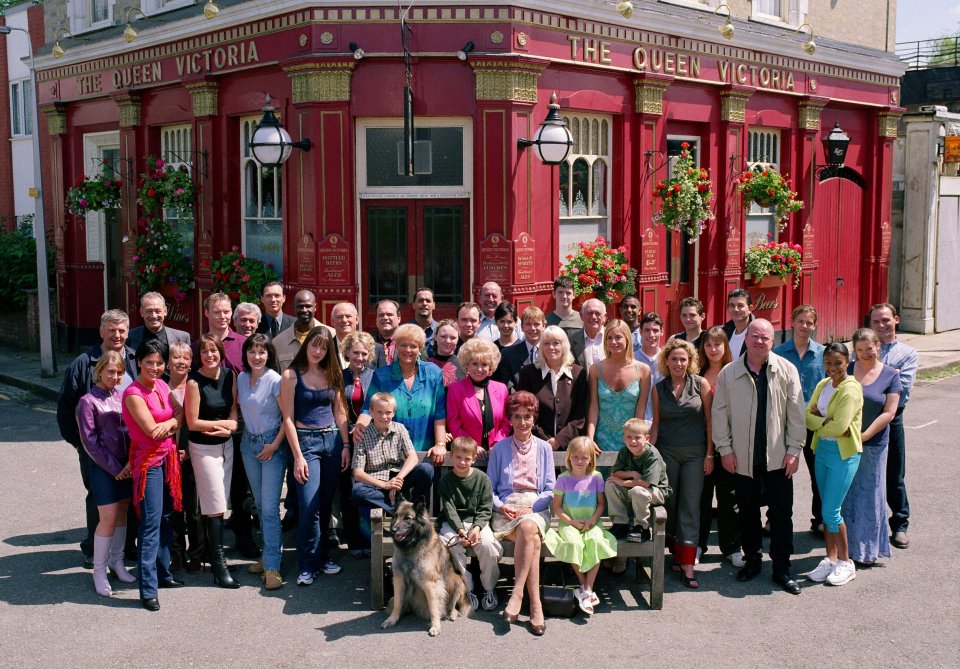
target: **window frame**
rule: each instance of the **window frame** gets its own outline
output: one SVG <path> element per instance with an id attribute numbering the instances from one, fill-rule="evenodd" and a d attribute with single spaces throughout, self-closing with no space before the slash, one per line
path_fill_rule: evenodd
<path id="1" fill-rule="evenodd" d="M 563 183 L 563 169 L 558 170 L 558 223 L 557 238 L 559 254 L 561 258 L 572 252 L 572 246 L 564 247 L 562 240 L 564 236 L 563 228 L 579 225 L 597 225 L 596 233 L 593 237 L 602 236 L 609 241 L 611 237 L 612 185 L 613 131 L 614 115 L 565 110 L 561 114 L 565 123 L 576 139 L 564 161 L 568 179 L 567 184 Z M 587 179 L 587 205 L 588 213 L 584 215 L 573 215 L 573 209 L 575 200 L 573 190 L 574 184 L 573 173 L 575 163 L 580 160 L 585 160 L 588 166 Z M 570 119 L 576 119 L 578 126 L 585 121 L 591 124 L 597 122 L 599 129 L 597 142 L 599 147 L 594 153 L 591 145 L 589 152 L 574 152 L 578 142 L 582 141 L 579 129 L 575 133 Z M 597 199 L 598 206 L 605 204 L 606 209 L 604 213 L 593 213 L 595 171 L 593 166 L 602 161 L 605 165 L 604 193 L 602 199 Z M 559 204 L 565 200 L 568 213 L 564 214 L 564 208 Z M 605 136 L 601 137 L 605 125 Z"/>
<path id="2" fill-rule="evenodd" d="M 781 173 L 783 140 L 783 132 L 780 128 L 764 126 L 751 126 L 747 131 L 747 144 L 746 169 L 755 172 L 771 168 Z M 762 207 L 755 202 L 751 202 L 745 209 L 744 241 L 747 247 L 759 241 L 765 241 L 777 235 L 777 223 L 772 209 L 768 207 Z M 752 138 L 763 134 L 770 135 L 776 139 L 772 143 L 774 156 L 755 156 L 752 148 L 755 144 Z M 762 226 L 766 220 L 766 230 L 762 232 L 751 232 L 752 228 L 756 230 Z M 775 160 L 755 160 L 761 158 L 775 158 Z"/>
<path id="3" fill-rule="evenodd" d="M 10 103 L 10 130 L 12 138 L 25 138 L 32 137 L 34 130 L 32 95 L 33 85 L 30 77 L 10 81 L 9 89 Z M 24 95 L 25 87 L 30 88 L 30 94 Z"/>
<path id="4" fill-rule="evenodd" d="M 166 125 L 160 128 L 160 142 L 161 148 L 160 157 L 164 162 L 166 167 L 176 169 L 186 168 L 192 178 L 194 174 L 192 143 L 192 123 Z M 189 218 L 181 218 L 174 209 L 165 209 L 162 213 L 164 222 L 185 235 L 188 221 L 189 223 L 189 239 L 184 238 L 183 252 L 190 257 L 192 263 L 195 259 L 196 223 L 196 209 Z M 179 152 L 173 151 L 169 146 L 170 137 L 179 132 L 182 133 L 180 142 L 186 145 L 179 148 Z"/>
<path id="5" fill-rule="evenodd" d="M 285 269 L 286 231 L 284 223 L 284 204 L 282 165 L 271 168 L 274 190 L 279 204 L 274 203 L 275 216 L 263 216 L 262 185 L 264 167 L 257 161 L 249 147 L 249 140 L 252 136 L 257 125 L 262 117 L 262 113 L 257 115 L 241 116 L 239 120 L 239 155 L 241 239 L 241 249 L 244 255 L 250 255 L 248 251 L 247 225 L 250 220 L 277 222 L 281 233 L 280 242 L 279 265 L 273 262 L 273 269 L 283 278 Z M 248 165 L 252 162 L 255 166 L 260 177 L 257 181 L 258 201 L 257 208 L 259 216 L 247 217 L 246 184 L 245 180 Z M 272 260 L 253 255 L 264 262 L 270 262 Z M 245 128 L 249 124 L 249 137 L 245 136 Z"/>
<path id="6" fill-rule="evenodd" d="M 185 7 L 197 4 L 195 0 L 141 0 L 141 9 L 146 16 L 153 16 Z"/>
<path id="7" fill-rule="evenodd" d="M 780 16 L 769 14 L 760 10 L 757 2 L 751 2 L 751 7 L 749 19 L 751 21 L 782 27 L 796 28 L 805 22 L 808 11 L 808 4 L 809 0 L 780 0 L 781 4 L 781 11 Z"/>
<path id="8" fill-rule="evenodd" d="M 715 10 L 720 4 L 723 4 L 723 0 L 658 0 L 660 3 L 676 5 L 695 9 L 700 11 L 711 12 Z"/>
<path id="9" fill-rule="evenodd" d="M 92 11 L 92 4 L 97 0 L 69 0 L 66 7 L 71 33 L 79 34 L 96 30 L 114 25 L 116 0 L 106 0 L 107 18 L 95 23 L 91 21 Z"/>

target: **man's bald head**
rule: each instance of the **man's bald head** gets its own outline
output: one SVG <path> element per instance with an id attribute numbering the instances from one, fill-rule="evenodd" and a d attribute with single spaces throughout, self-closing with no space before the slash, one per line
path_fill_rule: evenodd
<path id="1" fill-rule="evenodd" d="M 755 319 L 748 327 L 746 332 L 745 339 L 747 347 L 747 354 L 750 361 L 756 364 L 761 364 L 765 361 L 773 347 L 774 343 L 774 329 L 772 324 L 767 319 Z"/>

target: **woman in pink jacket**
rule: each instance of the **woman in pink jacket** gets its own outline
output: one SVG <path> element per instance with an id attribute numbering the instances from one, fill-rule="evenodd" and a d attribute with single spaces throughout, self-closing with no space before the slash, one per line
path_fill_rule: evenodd
<path id="1" fill-rule="evenodd" d="M 481 458 L 486 458 L 486 450 L 509 435 L 512 430 L 504 408 L 509 393 L 506 385 L 490 378 L 500 361 L 500 352 L 492 341 L 481 338 L 473 338 L 464 343 L 460 350 L 458 357 L 467 377 L 447 387 L 447 432 L 453 438 L 468 436 L 474 439 L 480 447 L 479 453 Z"/>

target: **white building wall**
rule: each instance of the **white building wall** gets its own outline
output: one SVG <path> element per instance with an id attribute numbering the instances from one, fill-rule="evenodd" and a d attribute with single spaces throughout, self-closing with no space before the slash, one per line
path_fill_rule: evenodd
<path id="1" fill-rule="evenodd" d="M 35 213 L 35 199 L 28 196 L 28 189 L 34 185 L 33 157 L 32 148 L 33 135 L 11 137 L 11 127 L 2 130 L 2 137 L 11 143 L 13 166 L 13 184 L 15 213 L 18 217 Z M 8 68 L 8 81 L 15 81 L 30 78 L 30 68 L 20 60 L 29 53 L 27 36 L 16 29 L 8 35 L 6 41 Z M 27 29 L 27 8 L 31 5 L 25 4 L 6 10 L 6 25 L 13 27 Z M 33 128 L 36 133 L 37 119 L 33 118 Z"/>

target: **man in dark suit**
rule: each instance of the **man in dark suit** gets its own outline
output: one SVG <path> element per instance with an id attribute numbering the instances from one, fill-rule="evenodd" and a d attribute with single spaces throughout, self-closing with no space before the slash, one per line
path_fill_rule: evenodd
<path id="1" fill-rule="evenodd" d="M 493 378 L 507 385 L 512 392 L 517 385 L 521 368 L 528 364 L 532 364 L 538 359 L 540 339 L 545 325 L 545 318 L 542 310 L 536 307 L 527 307 L 521 315 L 521 328 L 524 335 L 523 339 L 503 349 L 501 353 L 501 359 Z"/>
<path id="2" fill-rule="evenodd" d="M 593 363 L 603 359 L 603 329 L 606 322 L 606 307 L 603 302 L 595 298 L 587 299 L 582 305 L 580 313 L 584 328 L 568 333 L 568 337 L 572 354 L 577 364 L 588 370 Z"/>
<path id="3" fill-rule="evenodd" d="M 293 325 L 297 319 L 281 311 L 285 302 L 285 298 L 282 283 L 277 280 L 264 285 L 261 294 L 262 317 L 256 332 L 266 334 L 272 338 Z"/>
<path id="4" fill-rule="evenodd" d="M 332 307 L 331 316 L 335 332 L 334 344 L 342 370 L 346 370 L 349 362 L 347 352 L 343 350 L 343 342 L 346 336 L 359 330 L 359 314 L 355 304 L 348 302 L 341 302 Z M 387 365 L 383 345 L 375 342 L 375 349 L 373 357 L 368 364 L 373 368 Z"/>
<path id="5" fill-rule="evenodd" d="M 169 345 L 179 340 L 190 345 L 190 337 L 188 332 L 165 326 L 165 322 L 168 312 L 164 297 L 159 292 L 148 292 L 141 297 L 140 304 L 140 312 L 144 325 L 131 329 L 126 344 L 135 351 L 143 341 L 157 339 L 163 344 L 165 355 L 169 350 Z"/>
<path id="6" fill-rule="evenodd" d="M 729 292 L 727 300 L 727 312 L 730 319 L 722 327 L 728 339 L 733 357 L 737 358 L 746 352 L 746 343 L 745 339 L 747 328 L 754 319 L 752 312 L 752 297 L 744 288 L 738 288 Z"/>

